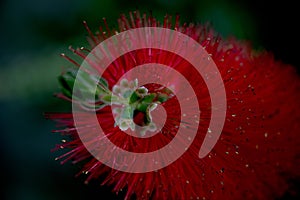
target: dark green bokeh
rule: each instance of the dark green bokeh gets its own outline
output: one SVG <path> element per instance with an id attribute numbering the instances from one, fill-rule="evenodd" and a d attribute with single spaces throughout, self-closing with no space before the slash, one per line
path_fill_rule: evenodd
<path id="1" fill-rule="evenodd" d="M 285 1 L 285 4 L 270 4 L 252 1 L 205 1 L 177 0 L 131 1 L 127 2 L 119 0 L 111 1 L 88 0 L 82 1 L 50 0 L 7 0 L 0 3 L 1 41 L 0 56 L 0 131 L 1 176 L 4 199 L 12 200 L 59 199 L 116 199 L 117 197 L 110 192 L 111 188 L 107 187 L 98 187 L 100 182 L 95 181 L 88 185 L 83 184 L 84 176 L 74 179 L 74 174 L 78 172 L 78 167 L 69 163 L 62 166 L 54 159 L 60 152 L 51 153 L 50 151 L 62 138 L 57 134 L 50 133 L 54 127 L 54 123 L 44 119 L 43 113 L 49 111 L 59 111 L 71 109 L 69 105 L 53 97 L 53 93 L 59 91 L 57 77 L 60 73 L 62 66 L 70 66 L 68 62 L 59 57 L 59 53 L 66 52 L 71 55 L 67 49 L 70 44 L 76 47 L 86 45 L 85 36 L 87 35 L 82 24 L 83 19 L 87 21 L 92 30 L 96 30 L 102 18 L 106 17 L 111 27 L 115 26 L 119 14 L 138 9 L 147 13 L 152 11 L 153 15 L 162 20 L 166 13 L 173 15 L 180 13 L 182 22 L 209 22 L 225 37 L 231 36 L 252 41 L 255 48 L 264 48 L 274 52 L 276 58 L 299 67 L 299 61 L 297 57 L 298 41 L 296 31 L 297 21 L 297 14 L 293 11 L 294 6 Z"/>

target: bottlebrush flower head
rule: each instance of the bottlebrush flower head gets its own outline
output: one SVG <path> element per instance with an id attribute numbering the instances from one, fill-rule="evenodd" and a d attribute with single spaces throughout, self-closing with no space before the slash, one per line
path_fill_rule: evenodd
<path id="1" fill-rule="evenodd" d="M 89 48 L 69 49 L 83 59 L 99 44 L 108 38 L 125 31 L 145 27 L 161 27 L 185 34 L 190 37 L 204 48 L 219 70 L 226 91 L 227 109 L 224 126 L 218 141 L 210 153 L 202 159 L 197 156 L 209 127 L 213 109 L 210 94 L 204 80 L 187 60 L 170 52 L 157 49 L 139 49 L 123 55 L 113 61 L 100 78 L 88 71 L 77 70 L 80 64 L 65 54 L 60 55 L 74 65 L 60 75 L 61 92 L 55 96 L 79 105 L 83 111 L 80 123 L 75 124 L 72 113 L 47 113 L 47 117 L 57 122 L 59 128 L 53 132 L 58 132 L 67 137 L 62 144 L 57 145 L 56 150 L 62 148 L 70 150 L 56 159 L 63 164 L 69 161 L 84 165 L 78 175 L 84 174 L 87 183 L 92 179 L 104 178 L 101 183 L 113 186 L 113 192 L 125 191 L 124 199 L 273 199 L 281 197 L 290 187 L 290 181 L 299 178 L 299 152 L 300 148 L 299 131 L 300 85 L 299 78 L 293 66 L 275 60 L 271 53 L 263 51 L 254 51 L 247 42 L 239 41 L 233 38 L 223 39 L 208 25 L 188 23 L 181 24 L 177 15 L 174 21 L 171 16 L 166 16 L 162 22 L 152 16 L 142 15 L 137 11 L 126 16 L 122 14 L 118 21 L 119 27 L 115 30 L 110 30 L 104 18 L 104 27 L 94 34 L 84 21 L 84 25 L 88 33 Z M 144 173 L 130 173 L 114 169 L 103 164 L 88 151 L 78 134 L 79 129 L 84 131 L 91 144 L 101 145 L 103 138 L 90 136 L 95 130 L 96 125 L 90 122 L 89 113 L 96 111 L 97 118 L 106 136 L 114 145 L 131 152 L 142 153 L 155 151 L 167 144 L 176 136 L 182 116 L 189 113 L 181 113 L 179 101 L 172 88 L 153 83 L 139 86 L 139 80 L 121 78 L 123 74 L 138 66 L 154 62 L 159 63 L 174 69 L 184 76 L 195 89 L 196 96 L 200 111 L 199 126 L 185 128 L 195 128 L 198 132 L 191 145 L 180 158 L 164 168 Z M 179 85 L 179 81 L 166 73 L 160 76 L 167 79 L 178 91 L 186 91 L 185 85 Z M 163 106 L 167 116 L 165 124 L 155 123 L 155 119 L 161 117 L 154 112 Z M 123 132 L 139 130 L 140 137 L 134 137 Z M 76 78 L 81 88 L 76 94 L 73 89 Z M 93 102 L 85 98 L 86 94 L 92 94 L 95 98 Z M 166 35 L 161 35 L 161 41 L 169 39 Z M 93 63 L 94 68 L 98 68 L 102 63 Z M 108 149 L 102 154 L 111 154 L 112 149 Z M 144 77 L 150 77 L 153 72 L 149 71 Z M 158 130 L 160 134 L 150 135 Z M 96 88 L 91 86 L 97 81 Z M 193 114 L 193 107 L 189 111 Z"/>

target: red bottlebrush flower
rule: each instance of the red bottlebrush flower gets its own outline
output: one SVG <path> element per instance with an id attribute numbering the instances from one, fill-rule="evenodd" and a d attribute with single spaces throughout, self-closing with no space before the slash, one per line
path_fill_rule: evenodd
<path id="1" fill-rule="evenodd" d="M 299 78 L 292 66 L 274 60 L 271 53 L 253 51 L 249 44 L 232 39 L 224 40 L 215 33 L 210 27 L 205 25 L 185 24 L 181 25 L 177 16 L 174 25 L 170 16 L 166 16 L 162 24 L 152 16 L 141 15 L 134 11 L 129 18 L 122 15 L 119 20 L 119 32 L 145 27 L 161 27 L 182 33 L 192 38 L 205 49 L 218 68 L 225 87 L 227 103 L 227 111 L 224 125 L 220 138 L 210 153 L 202 159 L 197 156 L 209 127 L 213 108 L 209 91 L 204 80 L 188 61 L 172 52 L 156 49 L 144 49 L 136 50 L 118 57 L 104 72 L 94 92 L 96 105 L 91 106 L 86 98 L 82 101 L 85 93 L 90 93 L 89 87 L 95 75 L 88 72 L 77 72 L 73 69 L 63 73 L 59 79 L 62 86 L 62 93 L 56 96 L 76 103 L 82 108 L 81 121 L 75 125 L 72 113 L 48 113 L 47 117 L 56 121 L 61 128 L 54 131 L 70 137 L 56 148 L 67 148 L 69 152 L 57 158 L 63 163 L 71 160 L 75 163 L 86 161 L 78 175 L 83 173 L 87 175 L 86 183 L 105 174 L 104 184 L 113 185 L 113 192 L 126 191 L 125 200 L 134 197 L 141 199 L 274 199 L 280 197 L 288 190 L 290 180 L 299 178 L 299 158 L 300 142 L 298 134 L 300 130 L 299 123 L 300 117 L 299 113 L 300 85 Z M 125 150 L 138 153 L 155 151 L 167 144 L 176 136 L 182 116 L 192 113 L 182 113 L 179 105 L 180 101 L 171 89 L 155 83 L 138 87 L 138 80 L 128 80 L 121 77 L 127 72 L 141 65 L 155 62 L 172 68 L 184 76 L 195 89 L 200 112 L 200 125 L 196 127 L 197 133 L 191 145 L 179 159 L 160 169 L 143 173 L 130 173 L 108 167 L 93 156 L 82 142 L 77 130 L 83 130 L 92 143 L 100 145 L 103 139 L 100 137 L 94 138 L 90 136 L 95 130 L 95 124 L 90 123 L 89 112 L 95 109 L 98 121 L 106 135 L 113 144 Z M 106 39 L 119 33 L 109 29 L 104 20 L 106 31 L 101 30 L 94 35 L 84 22 L 89 35 L 89 41 L 92 49 Z M 162 73 L 178 91 L 186 91 L 186 86 L 178 84 L 178 79 Z M 70 49 L 85 60 L 90 50 L 85 48 Z M 82 87 L 79 94 L 72 93 L 76 72 Z M 159 111 L 160 106 L 164 107 L 167 116 L 164 126 L 154 121 L 163 115 Z M 147 138 L 140 138 L 125 134 L 136 129 Z M 78 67 L 81 65 L 63 53 L 62 56 Z M 160 134 L 147 136 L 148 132 L 160 131 Z M 103 154 L 109 154 L 114 150 L 108 149 Z M 153 75 L 150 69 L 145 78 Z M 161 40 L 170 39 L 161 34 Z M 102 63 L 93 63 L 95 68 Z M 117 105 L 111 107 L 109 103 Z"/>

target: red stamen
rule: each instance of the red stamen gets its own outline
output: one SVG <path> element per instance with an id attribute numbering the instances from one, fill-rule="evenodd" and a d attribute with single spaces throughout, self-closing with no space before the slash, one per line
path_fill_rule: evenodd
<path id="1" fill-rule="evenodd" d="M 84 26 L 86 29 L 89 35 L 95 44 L 98 44 L 99 42 L 92 32 L 91 31 L 89 27 L 88 26 L 86 21 L 83 21 Z"/>

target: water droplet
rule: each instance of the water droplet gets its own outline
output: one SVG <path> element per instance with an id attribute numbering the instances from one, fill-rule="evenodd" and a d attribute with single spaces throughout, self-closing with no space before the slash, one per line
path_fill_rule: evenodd
<path id="1" fill-rule="evenodd" d="M 268 133 L 266 133 L 264 135 L 266 139 L 268 137 Z"/>

